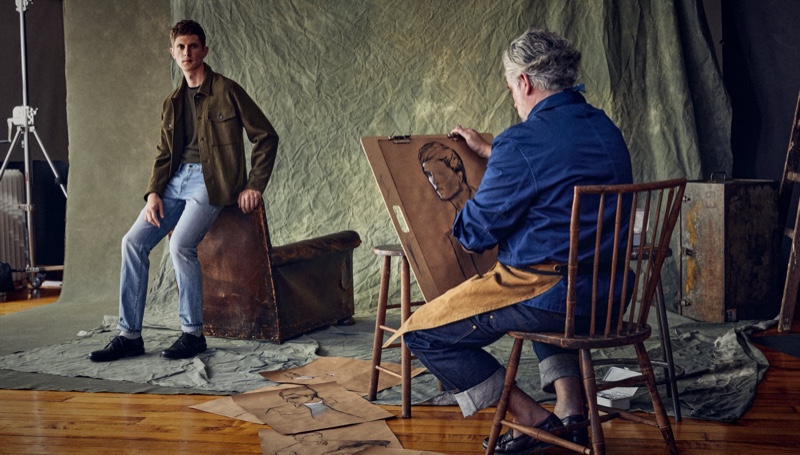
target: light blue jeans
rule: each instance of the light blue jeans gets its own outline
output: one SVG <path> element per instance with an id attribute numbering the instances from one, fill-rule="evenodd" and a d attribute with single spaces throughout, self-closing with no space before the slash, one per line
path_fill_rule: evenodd
<path id="1" fill-rule="evenodd" d="M 130 333 L 140 333 L 142 329 L 148 283 L 149 253 L 171 230 L 169 249 L 179 291 L 179 316 L 182 330 L 187 333 L 202 329 L 202 307 L 203 299 L 202 274 L 197 255 L 197 247 L 223 207 L 210 205 L 200 164 L 182 164 L 170 180 L 162 198 L 165 215 L 159 228 L 146 221 L 144 208 L 122 241 L 122 256 L 120 290 L 119 329 Z"/>

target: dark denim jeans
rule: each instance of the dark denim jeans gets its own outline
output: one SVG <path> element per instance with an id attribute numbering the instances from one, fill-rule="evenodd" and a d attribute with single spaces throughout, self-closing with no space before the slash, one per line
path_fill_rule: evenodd
<path id="1" fill-rule="evenodd" d="M 545 331 L 560 332 L 564 329 L 565 315 L 522 304 L 517 304 L 435 328 L 408 333 L 403 337 L 408 347 L 442 384 L 445 390 L 453 392 L 465 416 L 470 415 L 478 410 L 493 404 L 499 397 L 503 382 L 504 368 L 495 357 L 481 348 L 498 340 L 509 331 Z M 576 352 L 550 345 L 534 343 L 534 349 L 540 362 L 552 357 L 563 360 L 558 362 L 546 362 L 559 371 L 542 372 L 543 377 L 559 377 L 567 375 L 579 375 Z"/>

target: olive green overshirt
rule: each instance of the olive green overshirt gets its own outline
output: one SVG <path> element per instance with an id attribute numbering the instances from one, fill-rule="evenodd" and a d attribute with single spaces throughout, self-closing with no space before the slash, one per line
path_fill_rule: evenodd
<path id="1" fill-rule="evenodd" d="M 274 166 L 278 143 L 278 136 L 268 119 L 239 84 L 213 71 L 205 62 L 205 78 L 195 99 L 197 115 L 197 138 L 203 174 L 211 205 L 225 206 L 235 203 L 242 189 L 253 189 L 263 194 Z M 184 146 L 184 91 L 188 88 L 184 77 L 179 87 L 165 99 L 162 112 L 161 135 L 153 168 L 145 196 L 153 192 L 162 196 L 169 181 L 180 165 Z M 242 129 L 253 146 L 251 157 L 251 168 L 248 177 Z"/>

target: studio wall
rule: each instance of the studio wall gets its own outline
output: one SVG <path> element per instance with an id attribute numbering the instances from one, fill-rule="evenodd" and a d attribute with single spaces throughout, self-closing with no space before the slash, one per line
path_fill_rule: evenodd
<path id="1" fill-rule="evenodd" d="M 61 301 L 96 301 L 102 304 L 106 315 L 117 315 L 120 253 L 120 241 L 144 204 L 143 195 L 158 140 L 161 102 L 171 88 L 168 28 L 171 20 L 168 2 L 156 0 L 118 1 L 66 0 L 64 14 L 67 91 L 67 117 L 69 126 L 71 174 L 68 189 L 65 267 Z M 160 255 L 155 252 L 156 264 Z"/>

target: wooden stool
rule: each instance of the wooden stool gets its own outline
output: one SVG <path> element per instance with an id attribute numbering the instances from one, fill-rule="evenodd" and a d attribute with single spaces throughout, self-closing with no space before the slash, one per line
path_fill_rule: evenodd
<path id="1" fill-rule="evenodd" d="M 387 309 L 401 308 L 401 325 L 411 314 L 411 307 L 421 305 L 426 302 L 410 302 L 410 275 L 409 264 L 402 247 L 398 244 L 376 246 L 372 251 L 379 256 L 383 256 L 383 263 L 381 269 L 380 287 L 374 335 L 371 378 L 368 398 L 371 402 L 376 399 L 379 376 L 381 372 L 400 378 L 401 384 L 402 417 L 410 418 L 410 400 L 411 362 L 413 358 L 409 350 L 401 339 L 399 343 L 394 343 L 384 348 L 383 343 L 385 333 L 394 334 L 398 329 L 385 326 Z M 401 261 L 400 300 L 400 304 L 388 304 L 388 295 L 392 257 L 400 257 Z M 380 366 L 383 349 L 397 348 L 401 348 L 401 375 Z"/>

